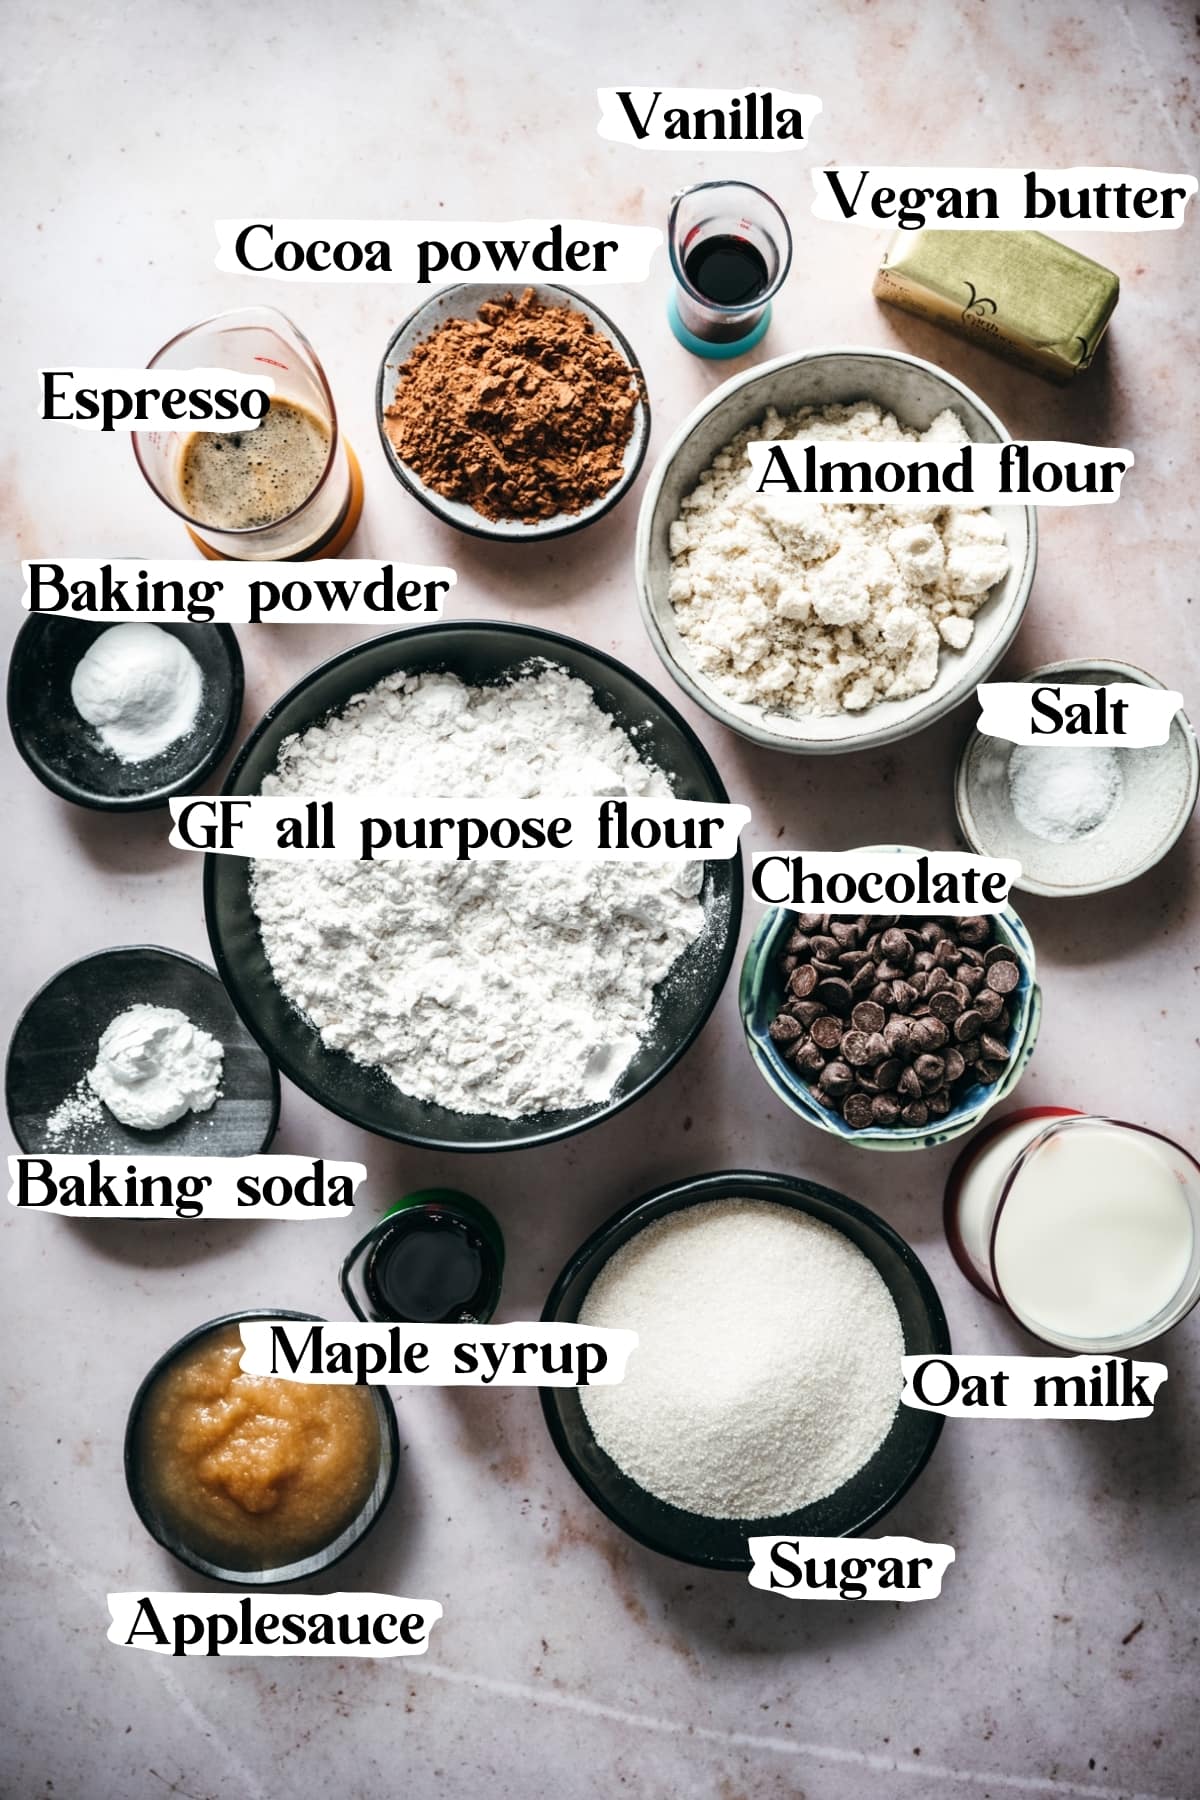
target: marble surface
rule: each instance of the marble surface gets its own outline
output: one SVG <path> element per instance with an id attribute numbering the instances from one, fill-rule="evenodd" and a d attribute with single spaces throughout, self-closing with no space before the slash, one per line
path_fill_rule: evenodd
<path id="1" fill-rule="evenodd" d="M 276 1796 L 637 1796 L 718 1800 L 1184 1796 L 1196 1793 L 1196 1440 L 1200 1331 L 1194 1319 L 1163 1346 L 1171 1377 L 1152 1422 L 1120 1425 L 956 1421 L 887 1528 L 955 1545 L 941 1600 L 918 1606 L 793 1604 L 643 1553 L 590 1508 L 552 1454 L 534 1392 L 429 1391 L 400 1398 L 403 1474 L 388 1521 L 339 1573 L 339 1585 L 439 1597 L 446 1609 L 426 1660 L 356 1664 L 305 1660 L 174 1663 L 107 1644 L 106 1591 L 194 1585 L 142 1532 L 123 1491 L 121 1441 L 128 1400 L 145 1367 L 178 1332 L 220 1311 L 266 1302 L 337 1314 L 336 1265 L 364 1220 L 415 1184 L 465 1183 L 494 1205 L 509 1240 L 508 1317 L 534 1314 L 567 1252 L 627 1197 L 672 1177 L 734 1165 L 802 1171 L 877 1208 L 915 1244 L 940 1288 L 959 1350 L 1030 1348 L 954 1270 L 940 1232 L 940 1194 L 951 1153 L 877 1159 L 822 1138 L 776 1107 L 744 1052 L 732 980 L 699 1043 L 650 1098 L 606 1126 L 546 1152 L 456 1162 L 366 1138 L 285 1086 L 280 1150 L 362 1158 L 371 1171 L 357 1223 L 316 1227 L 69 1222 L 3 1212 L 5 1656 L 0 1792 L 17 1800 L 276 1800 Z M 579 7 L 455 0 L 429 10 L 368 0 L 263 11 L 219 0 L 187 6 L 29 8 L 12 20 L 5 66 L 8 244 L 14 258 L 2 348 L 9 437 L 3 480 L 9 638 L 19 625 L 16 562 L 22 555 L 184 555 L 178 527 L 138 477 L 128 443 L 34 422 L 34 370 L 61 362 L 138 365 L 173 331 L 219 308 L 266 299 L 290 311 L 318 346 L 366 472 L 366 508 L 353 551 L 456 565 L 453 613 L 541 622 L 612 650 L 666 689 L 708 742 L 734 797 L 754 806 L 750 843 L 954 842 L 951 771 L 973 707 L 881 754 L 791 762 L 726 735 L 673 690 L 639 626 L 630 571 L 637 493 L 594 530 L 540 550 L 493 548 L 443 530 L 391 480 L 374 437 L 371 400 L 377 360 L 413 289 L 272 286 L 214 271 L 215 216 L 578 216 L 658 223 L 677 184 L 727 172 L 775 189 L 796 227 L 796 259 L 762 355 L 841 342 L 899 346 L 939 361 L 979 390 L 1015 434 L 1127 445 L 1139 459 L 1119 507 L 1044 512 L 1037 583 L 1009 670 L 1075 654 L 1125 657 L 1181 687 L 1196 715 L 1195 511 L 1182 491 L 1194 442 L 1194 220 L 1184 233 L 1087 238 L 1084 248 L 1120 271 L 1124 292 L 1107 348 L 1078 388 L 1062 392 L 930 327 L 875 307 L 869 281 L 884 236 L 811 221 L 806 156 L 742 159 L 640 152 L 595 136 L 595 82 L 775 82 L 824 97 L 810 156 L 898 163 L 1195 166 L 1193 9 L 1136 0 L 1088 15 L 1068 4 L 848 3 Z M 1042 1042 L 1019 1097 L 1143 1119 L 1195 1145 L 1197 828 L 1136 887 L 1072 904 L 1025 900 L 1047 996 Z M 4 746 L 10 1013 L 64 962 L 103 945 L 150 940 L 206 956 L 198 863 L 167 848 L 163 816 L 103 819 L 55 801 Z M 648 283 L 601 297 L 645 360 L 659 448 L 681 416 L 727 372 L 692 360 L 667 335 L 662 260 Z M 325 626 L 246 629 L 246 728 L 300 672 L 363 633 Z"/>

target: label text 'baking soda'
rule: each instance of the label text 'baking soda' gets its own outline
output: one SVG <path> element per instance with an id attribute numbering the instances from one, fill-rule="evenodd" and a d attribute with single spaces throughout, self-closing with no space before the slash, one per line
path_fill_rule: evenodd
<path id="1" fill-rule="evenodd" d="M 366 1177 L 366 1165 L 290 1155 L 262 1155 L 239 1158 L 154 1155 L 131 1161 L 126 1157 L 58 1154 L 46 1156 L 23 1155 L 9 1157 L 9 1203 L 18 1209 L 70 1216 L 162 1218 L 282 1219 L 305 1220 L 342 1217 L 353 1206 L 356 1189 Z"/>
<path id="2" fill-rule="evenodd" d="M 754 1563 L 749 1578 L 750 1586 L 796 1599 L 911 1601 L 939 1597 L 944 1573 L 956 1556 L 952 1547 L 899 1536 L 874 1539 L 769 1536 L 757 1536 L 747 1539 Z"/>
<path id="3" fill-rule="evenodd" d="M 990 168 L 878 167 L 813 168 L 814 216 L 822 220 L 854 223 L 874 230 L 887 223 L 909 232 L 925 228 L 982 229 L 1044 227 L 1052 231 L 1153 231 L 1179 228 L 1198 181 L 1195 176 L 1121 167 L 1085 167 L 1015 170 Z"/>
<path id="4" fill-rule="evenodd" d="M 163 618 L 208 623 L 366 622 L 399 615 L 441 618 L 444 596 L 457 584 L 453 568 L 355 559 L 325 561 L 303 573 L 295 563 L 251 562 L 222 564 L 220 574 L 198 574 L 195 561 L 81 558 L 22 562 L 25 583 L 22 602 L 27 611 L 114 622 Z"/>
<path id="5" fill-rule="evenodd" d="M 240 1365 L 245 1374 L 280 1377 L 301 1382 L 446 1386 L 565 1386 L 610 1385 L 623 1379 L 628 1358 L 638 1342 L 637 1332 L 619 1328 L 586 1327 L 576 1323 L 513 1322 L 502 1325 L 424 1324 L 404 1325 L 277 1321 L 245 1321 L 239 1326 L 244 1349 Z"/>
<path id="6" fill-rule="evenodd" d="M 950 505 L 1034 504 L 1055 506 L 1112 503 L 1120 497 L 1122 477 L 1135 462 L 1133 452 L 1054 441 L 1011 441 L 1000 444 L 947 445 L 913 440 L 855 442 L 850 450 L 845 439 L 754 441 L 747 448 L 753 491 L 784 503 L 790 500 L 897 506 L 928 504 L 931 498 Z"/>
<path id="7" fill-rule="evenodd" d="M 409 860 L 539 860 L 560 856 L 598 860 L 661 860 L 728 859 L 737 854 L 739 832 L 751 819 L 748 807 L 733 804 L 618 797 L 563 798 L 524 813 L 514 813 L 509 803 L 431 799 L 397 813 L 391 800 L 366 794 L 322 799 L 274 795 L 170 800 L 174 825 L 169 841 L 176 848 L 265 859 L 295 856 L 370 862 Z"/>
<path id="8" fill-rule="evenodd" d="M 319 220 L 258 218 L 215 221 L 218 244 L 216 267 L 226 272 L 305 282 L 404 282 L 423 286 L 437 282 L 513 280 L 534 283 L 544 278 L 565 276 L 581 286 L 643 281 L 664 234 L 654 227 L 569 219 L 532 219 L 496 222 L 463 221 Z"/>
<path id="9" fill-rule="evenodd" d="M 106 1636 L 111 1643 L 177 1657 L 282 1656 L 390 1657 L 422 1654 L 427 1649 L 430 1631 L 444 1613 L 440 1602 L 369 1592 L 337 1592 L 323 1595 L 242 1593 L 238 1594 L 111 1592 L 107 1597 L 111 1623 Z"/>
<path id="10" fill-rule="evenodd" d="M 1116 1356 L 1100 1359 L 1087 1356 L 1041 1358 L 1016 1355 L 903 1356 L 904 1384 L 900 1402 L 913 1409 L 955 1417 L 1003 1416 L 1022 1419 L 1040 1418 L 1126 1420 L 1150 1417 L 1158 1387 L 1168 1378 L 1165 1363 L 1139 1362 Z"/>
<path id="11" fill-rule="evenodd" d="M 750 886 L 756 897 L 764 903 L 803 911 L 835 908 L 856 913 L 878 911 L 902 914 L 989 915 L 1004 909 L 1011 884 L 1020 877 L 1020 863 L 1010 858 L 984 858 L 961 852 L 927 853 L 843 852 L 755 852 Z"/>

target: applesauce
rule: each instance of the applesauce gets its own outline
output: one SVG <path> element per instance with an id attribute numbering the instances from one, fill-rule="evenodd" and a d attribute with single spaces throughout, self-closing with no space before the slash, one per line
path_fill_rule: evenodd
<path id="1" fill-rule="evenodd" d="M 138 1444 L 145 1495 L 163 1523 L 190 1548 L 223 1567 L 245 1570 L 279 1568 L 322 1550 L 356 1518 L 373 1487 L 381 1462 L 381 1432 L 370 1391 L 350 1385 L 317 1385 L 241 1372 L 242 1343 L 237 1323 L 214 1330 L 190 1346 L 155 1379 L 142 1408 Z"/>

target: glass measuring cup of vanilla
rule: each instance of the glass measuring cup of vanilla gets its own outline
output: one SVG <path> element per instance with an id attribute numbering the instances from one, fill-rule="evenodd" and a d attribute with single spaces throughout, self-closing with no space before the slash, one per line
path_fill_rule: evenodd
<path id="1" fill-rule="evenodd" d="M 179 333 L 155 354 L 148 368 L 218 367 L 273 378 L 274 390 L 267 413 L 256 429 L 230 433 L 191 429 L 134 432 L 134 454 L 149 484 L 186 525 L 199 550 L 211 558 L 247 560 L 303 560 L 337 553 L 348 539 L 361 509 L 361 479 L 352 453 L 340 431 L 332 393 L 318 356 L 298 328 L 283 314 L 266 306 L 227 311 Z"/>

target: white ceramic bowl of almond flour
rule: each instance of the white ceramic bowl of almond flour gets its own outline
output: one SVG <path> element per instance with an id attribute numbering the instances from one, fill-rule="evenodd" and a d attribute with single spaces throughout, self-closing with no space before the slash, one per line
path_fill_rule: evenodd
<path id="1" fill-rule="evenodd" d="M 658 460 L 644 495 L 637 530 L 636 563 L 639 603 L 653 645 L 677 683 L 707 712 L 741 736 L 766 747 L 795 753 L 826 754 L 880 747 L 921 730 L 967 699 L 1003 657 L 1018 629 L 1033 581 L 1037 544 L 1036 509 L 1018 505 L 988 508 L 1004 530 L 1011 566 L 975 615 L 972 638 L 963 652 L 941 647 L 937 677 L 928 689 L 904 699 L 879 701 L 862 711 L 804 715 L 739 701 L 725 694 L 700 669 L 686 639 L 681 634 L 668 592 L 671 575 L 669 528 L 705 470 L 732 439 L 772 408 L 785 415 L 801 409 L 874 401 L 904 427 L 923 432 L 947 407 L 957 414 L 972 442 L 1003 443 L 1010 434 L 979 396 L 947 372 L 926 361 L 890 349 L 839 347 L 781 357 L 749 370 L 721 386 L 685 419 Z"/>
<path id="2" fill-rule="evenodd" d="M 1013 885 L 1023 891 L 1052 897 L 1079 896 L 1118 887 L 1147 872 L 1165 856 L 1188 825 L 1200 787 L 1200 760 L 1195 733 L 1182 710 L 1175 715 L 1165 744 L 1145 748 L 1112 750 L 1120 781 L 1111 805 L 1098 824 L 1067 841 L 1051 841 L 1027 828 L 1015 810 L 1009 774 L 1014 744 L 973 730 L 959 761 L 955 785 L 956 810 L 963 835 L 976 852 L 993 857 L 1013 857 L 1021 863 L 1021 875 Z M 1086 686 L 1126 681 L 1160 689 L 1164 684 L 1134 666 L 1119 661 L 1088 659 L 1063 661 L 1039 668 L 1018 679 L 1027 684 L 1055 681 Z M 1050 759 L 1065 752 L 1045 746 L 1034 754 Z"/>

